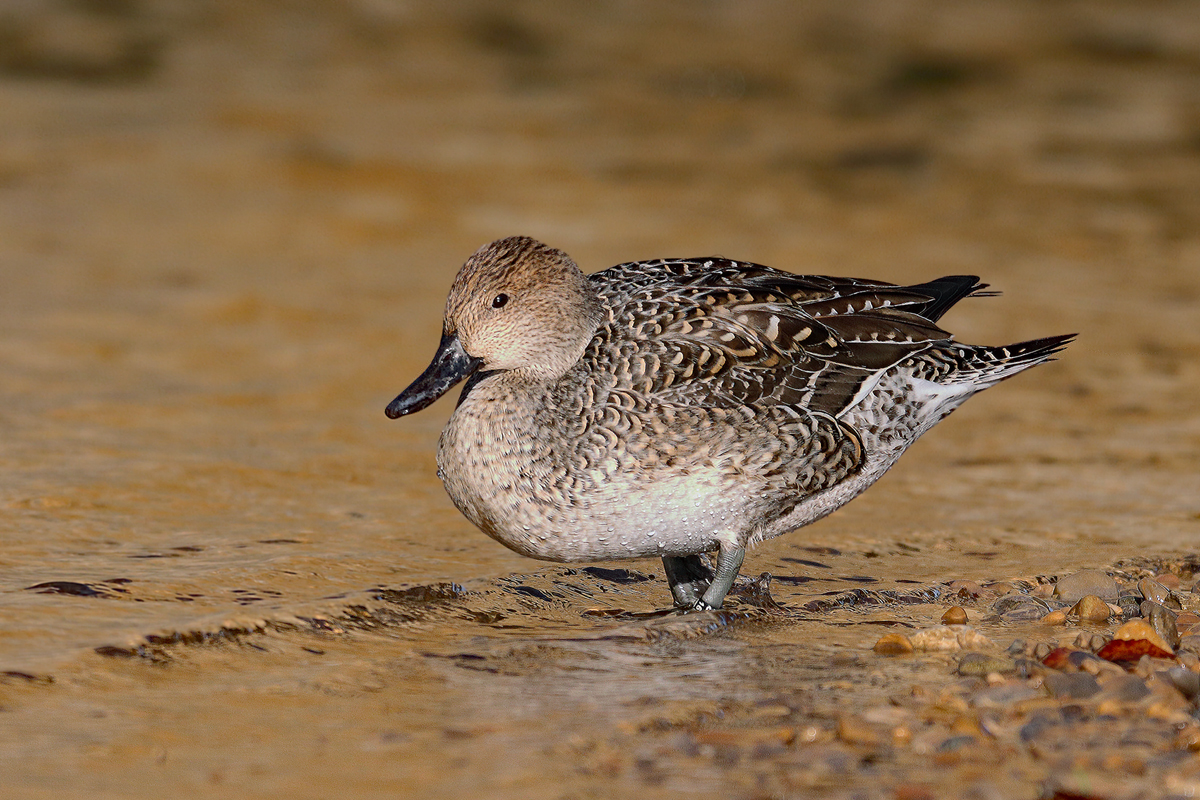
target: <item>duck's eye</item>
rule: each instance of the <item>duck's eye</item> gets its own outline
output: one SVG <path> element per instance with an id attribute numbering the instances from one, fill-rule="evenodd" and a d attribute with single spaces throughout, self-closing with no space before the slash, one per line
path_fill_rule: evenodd
<path id="1" fill-rule="evenodd" d="M 508 294 L 501 293 L 494 297 L 491 304 L 492 308 L 500 309 L 508 302 L 509 298 Z"/>

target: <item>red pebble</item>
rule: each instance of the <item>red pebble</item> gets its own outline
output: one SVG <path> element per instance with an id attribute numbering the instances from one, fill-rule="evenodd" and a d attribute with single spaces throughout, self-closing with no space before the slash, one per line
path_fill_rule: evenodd
<path id="1" fill-rule="evenodd" d="M 1155 658 L 1174 659 L 1174 655 L 1166 651 L 1147 640 L 1141 639 L 1131 640 L 1115 639 L 1109 642 L 1096 652 L 1097 657 L 1114 662 L 1137 662 L 1144 654 Z"/>

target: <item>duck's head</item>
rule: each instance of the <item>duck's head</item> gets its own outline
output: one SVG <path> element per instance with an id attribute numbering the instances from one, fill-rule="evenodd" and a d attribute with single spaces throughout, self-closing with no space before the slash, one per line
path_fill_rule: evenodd
<path id="1" fill-rule="evenodd" d="M 568 254 L 527 237 L 508 237 L 484 246 L 468 259 L 456 277 L 447 299 L 442 339 L 429 367 L 387 407 L 386 414 L 393 419 L 425 408 L 459 382 L 480 369 L 488 371 L 516 371 L 535 381 L 551 381 L 561 376 L 577 362 L 604 316 L 599 296 Z"/>

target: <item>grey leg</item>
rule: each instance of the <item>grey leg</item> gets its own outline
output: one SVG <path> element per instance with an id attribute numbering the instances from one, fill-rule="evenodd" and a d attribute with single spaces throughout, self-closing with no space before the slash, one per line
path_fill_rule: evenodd
<path id="1" fill-rule="evenodd" d="M 703 595 L 694 605 L 695 610 L 720 609 L 724 599 L 736 579 L 745 555 L 745 547 L 729 548 L 721 545 L 718 555 L 715 576 Z"/>
<path id="2" fill-rule="evenodd" d="M 693 554 L 686 556 L 663 556 L 665 574 L 676 606 L 685 609 L 693 609 L 700 600 L 701 594 L 712 580 L 713 574 L 701 556 Z"/>

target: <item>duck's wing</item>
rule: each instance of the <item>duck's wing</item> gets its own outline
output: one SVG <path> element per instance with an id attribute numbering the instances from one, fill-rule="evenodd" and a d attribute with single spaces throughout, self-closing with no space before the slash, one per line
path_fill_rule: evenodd
<path id="1" fill-rule="evenodd" d="M 788 299 L 794 304 L 811 306 L 811 314 L 822 316 L 884 308 L 911 313 L 934 323 L 954 304 L 967 296 L 992 296 L 999 293 L 986 291 L 987 284 L 980 283 L 977 276 L 948 276 L 908 287 L 868 279 L 794 274 L 757 264 L 715 257 L 684 259 L 665 259 L 621 264 L 590 276 L 601 292 L 621 299 L 641 293 L 649 296 L 656 292 L 694 288 L 764 290 Z"/>
<path id="2" fill-rule="evenodd" d="M 909 287 L 857 279 L 793 275 L 757 265 L 710 258 L 617 266 L 627 291 L 611 290 L 609 305 L 611 316 L 603 332 L 610 348 L 609 361 L 617 365 L 613 389 L 630 391 L 653 403 L 725 407 L 785 405 L 838 415 L 872 389 L 884 372 L 901 362 L 953 340 L 932 322 L 956 301 L 983 288 L 973 276 L 953 277 Z"/>

